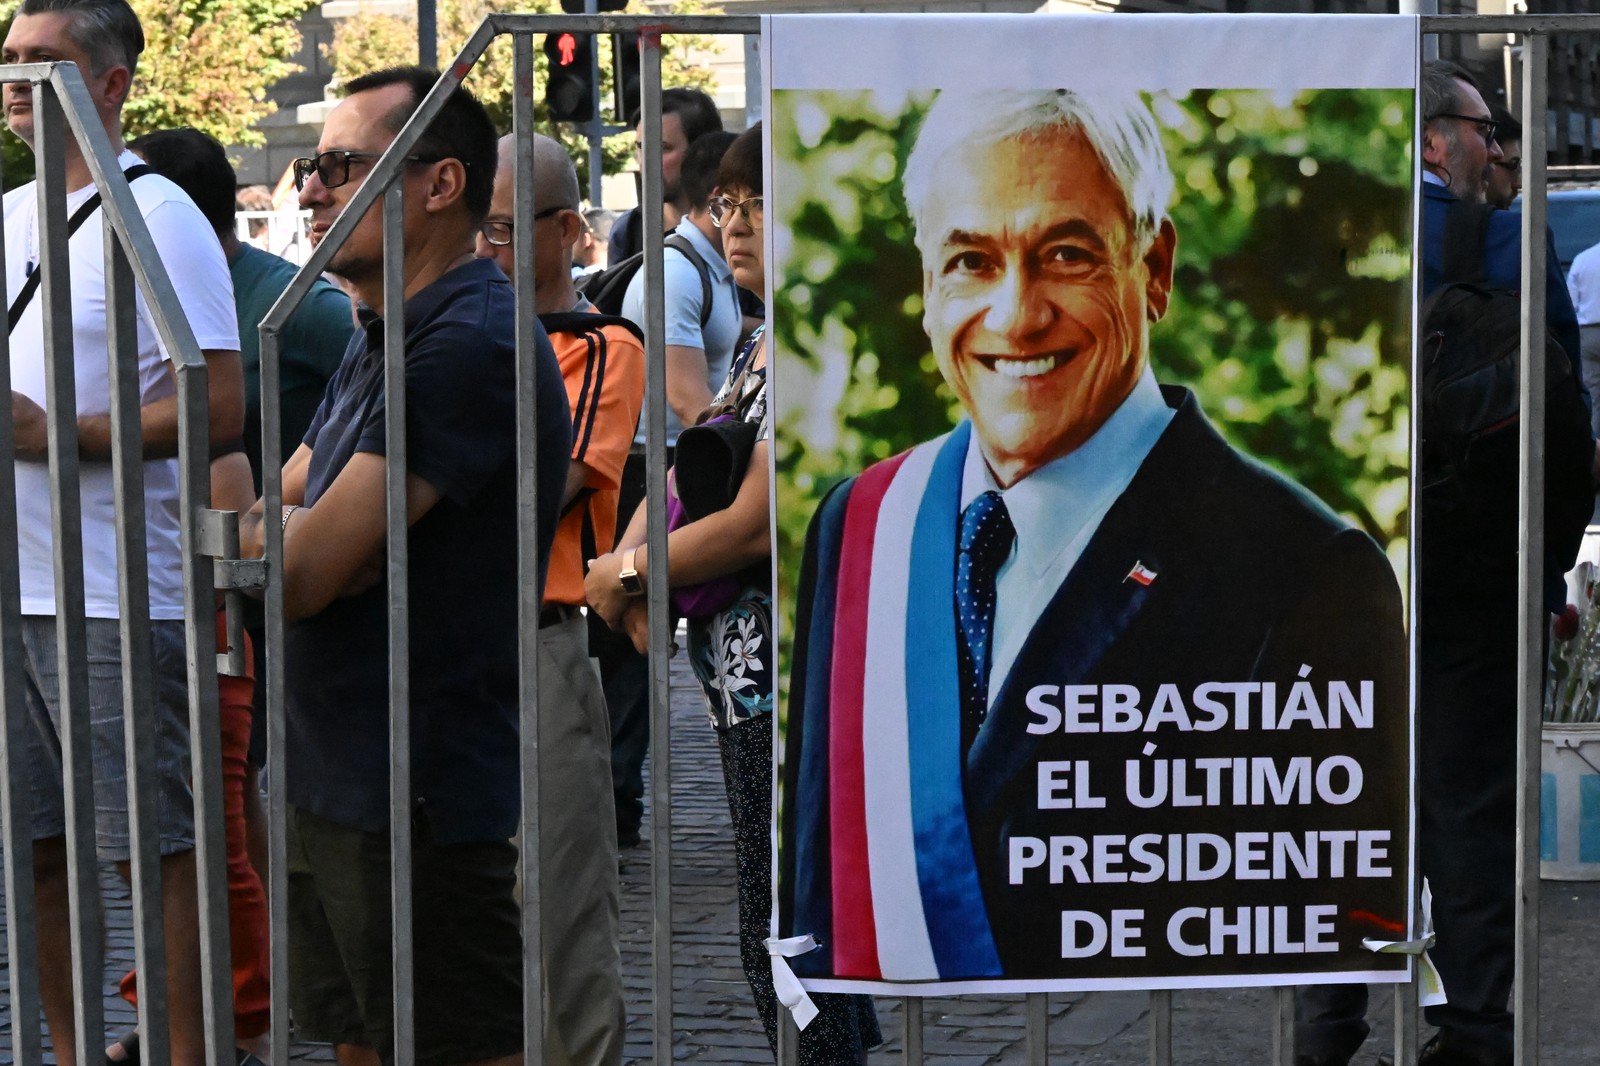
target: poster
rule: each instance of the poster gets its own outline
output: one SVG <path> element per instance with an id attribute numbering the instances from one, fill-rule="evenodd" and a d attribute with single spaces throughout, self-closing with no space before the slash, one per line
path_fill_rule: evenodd
<path id="1" fill-rule="evenodd" d="M 1412 938 L 1413 679 L 1408 646 L 1416 22 L 1396 16 L 772 16 L 767 26 L 768 121 L 780 666 L 775 935 L 819 942 L 788 961 L 809 989 L 910 993 L 1406 981 L 1409 959 L 1368 945 Z"/>

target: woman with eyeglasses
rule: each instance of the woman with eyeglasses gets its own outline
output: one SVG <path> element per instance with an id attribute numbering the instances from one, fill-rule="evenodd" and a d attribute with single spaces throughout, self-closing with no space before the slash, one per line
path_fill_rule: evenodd
<path id="1" fill-rule="evenodd" d="M 774 659 L 771 618 L 772 607 L 766 340 L 764 327 L 757 329 L 734 359 L 726 384 L 699 421 L 722 417 L 758 426 L 745 471 L 729 506 L 672 529 L 668 537 L 668 578 L 676 606 L 687 614 L 689 660 L 704 692 L 719 743 L 734 834 L 737 865 L 741 960 L 771 1047 L 776 1051 L 778 1012 L 767 948 L 771 890 L 770 808 L 772 795 Z M 709 202 L 711 217 L 722 233 L 724 256 L 739 287 L 761 296 L 765 292 L 761 128 L 758 123 L 731 144 L 719 168 L 719 194 Z M 641 653 L 648 647 L 648 625 L 643 590 L 648 569 L 645 508 L 637 510 L 616 551 L 593 561 L 585 583 L 589 604 L 611 627 L 628 633 Z M 882 1041 L 870 996 L 819 994 L 811 997 L 821 1013 L 800 1033 L 799 1062 L 804 1066 L 843 1066 L 866 1061 L 867 1050 Z M 679 464 L 672 481 L 691 479 L 680 437 Z"/>

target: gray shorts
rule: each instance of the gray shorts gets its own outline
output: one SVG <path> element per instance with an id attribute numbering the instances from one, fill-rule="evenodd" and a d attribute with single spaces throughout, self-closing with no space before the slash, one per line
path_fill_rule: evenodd
<path id="1" fill-rule="evenodd" d="M 97 849 L 103 860 L 126 861 L 130 856 L 126 761 L 123 721 L 122 661 L 118 620 L 87 618 L 88 690 Z M 157 738 L 157 809 L 163 855 L 194 848 L 192 799 L 189 781 L 188 697 L 183 622 L 152 620 L 151 632 Z M 32 835 L 35 840 L 64 836 L 66 828 L 55 617 L 27 616 L 22 619 L 25 656 L 25 699 L 31 725 L 28 764 L 31 779 Z"/>

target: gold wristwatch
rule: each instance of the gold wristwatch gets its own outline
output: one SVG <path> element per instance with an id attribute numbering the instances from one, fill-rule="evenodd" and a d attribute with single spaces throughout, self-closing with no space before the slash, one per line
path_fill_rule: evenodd
<path id="1" fill-rule="evenodd" d="M 644 582 L 635 565 L 637 549 L 629 549 L 623 557 L 623 566 L 618 576 L 621 587 L 624 593 L 629 596 L 643 596 L 646 591 Z"/>

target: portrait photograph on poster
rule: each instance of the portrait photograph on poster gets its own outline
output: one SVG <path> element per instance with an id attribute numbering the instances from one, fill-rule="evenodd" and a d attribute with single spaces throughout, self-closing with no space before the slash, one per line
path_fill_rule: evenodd
<path id="1" fill-rule="evenodd" d="M 768 101 L 779 654 L 776 937 L 817 940 L 787 961 L 808 989 L 931 992 L 1182 987 L 1408 979 L 1409 956 L 1376 948 L 1413 938 L 1412 680 L 1409 623 L 1416 33 L 1410 20 L 1226 18 L 1118 16 L 772 17 L 766 30 Z"/>

